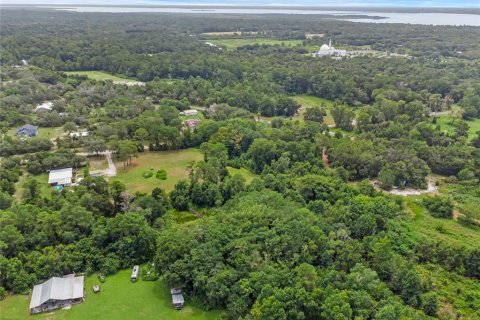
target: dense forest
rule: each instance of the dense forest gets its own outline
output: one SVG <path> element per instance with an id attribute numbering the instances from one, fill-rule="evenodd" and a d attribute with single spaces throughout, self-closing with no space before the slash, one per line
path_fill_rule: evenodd
<path id="1" fill-rule="evenodd" d="M 223 309 L 225 319 L 478 319 L 480 315 L 480 249 L 477 241 L 480 230 L 480 133 L 470 130 L 480 119 L 480 28 L 469 27 L 361 24 L 331 20 L 318 16 L 274 16 L 73 13 L 44 10 L 2 9 L 0 73 L 0 298 L 27 293 L 36 283 L 72 272 L 113 274 L 134 264 L 153 262 L 162 282 L 182 289 L 187 295 L 199 300 L 206 309 Z M 203 159 L 188 165 L 188 178 L 177 181 L 170 192 L 157 187 L 147 192 L 135 192 L 113 177 L 90 176 L 90 156 L 112 151 L 115 161 L 125 169 L 141 154 L 189 149 L 199 150 Z M 321 45 L 329 37 L 346 46 L 370 46 L 375 50 L 404 53 L 409 57 L 357 57 L 349 59 L 318 58 L 309 54 L 308 47 Z M 255 37 L 278 40 L 278 44 L 241 46 L 233 50 L 204 44 L 213 39 L 228 39 L 226 35 L 213 36 L 207 33 L 236 31 L 255 32 Z M 436 236 L 420 232 L 406 220 L 419 209 L 433 218 L 456 225 L 476 235 L 471 238 L 449 235 L 443 223 L 432 227 Z M 73 187 L 45 190 L 37 178 L 51 170 L 71 166 L 82 179 Z M 14 131 L 26 123 L 48 130 L 62 130 L 65 135 L 19 138 Z M 388 190 L 428 189 L 433 180 L 440 191 L 415 200 L 390 194 Z M 110 80 L 96 80 L 72 71 L 100 71 L 143 83 L 130 86 Z M 202 121 L 193 129 L 186 128 L 182 112 L 193 107 L 199 109 Z M 306 107 L 297 99 L 299 95 L 319 98 L 325 102 Z M 51 100 L 54 109 L 35 111 L 37 104 Z M 229 168 L 246 170 L 255 177 L 249 181 L 241 173 L 232 174 Z M 281 45 L 288 40 L 302 40 L 299 46 Z M 70 135 L 79 130 L 88 131 L 88 137 Z M 306 33 L 326 34 L 322 37 L 306 38 Z M 446 131 L 442 118 L 452 115 Z"/>

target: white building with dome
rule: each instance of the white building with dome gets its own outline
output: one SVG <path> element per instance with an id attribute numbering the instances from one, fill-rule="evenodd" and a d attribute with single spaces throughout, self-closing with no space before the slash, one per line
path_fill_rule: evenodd
<path id="1" fill-rule="evenodd" d="M 329 44 L 323 44 L 320 48 L 320 50 L 315 55 L 319 57 L 328 56 L 343 57 L 347 55 L 347 51 L 346 50 L 342 50 L 336 49 L 332 46 L 331 41 L 331 39 L 330 38 Z"/>

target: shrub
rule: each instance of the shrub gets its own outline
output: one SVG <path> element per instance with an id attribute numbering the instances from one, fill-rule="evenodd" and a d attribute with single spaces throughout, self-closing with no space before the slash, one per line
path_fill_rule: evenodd
<path id="1" fill-rule="evenodd" d="M 0 301 L 4 299 L 6 295 L 5 289 L 2 287 L 0 287 Z"/>
<path id="2" fill-rule="evenodd" d="M 165 170 L 161 169 L 162 170 L 158 170 L 156 174 L 156 178 L 160 180 L 166 180 L 167 178 L 167 172 Z"/>
<path id="3" fill-rule="evenodd" d="M 156 271 L 155 269 L 155 265 L 152 263 L 148 263 L 142 269 L 142 271 L 141 276 L 143 281 L 155 281 L 159 279 L 159 275 Z"/>
<path id="4" fill-rule="evenodd" d="M 426 197 L 423 202 L 424 206 L 427 208 L 431 215 L 437 218 L 446 218 L 451 219 L 453 216 L 453 206 L 452 202 L 448 198 L 440 196 L 436 196 L 432 197 Z"/>
<path id="5" fill-rule="evenodd" d="M 149 171 L 147 171 L 143 173 L 143 177 L 145 178 L 149 178 L 153 176 L 153 172 Z"/>

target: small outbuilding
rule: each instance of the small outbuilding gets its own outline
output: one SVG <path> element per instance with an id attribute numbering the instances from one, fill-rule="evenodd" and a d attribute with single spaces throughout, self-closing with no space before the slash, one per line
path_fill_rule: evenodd
<path id="1" fill-rule="evenodd" d="M 181 295 L 181 290 L 178 288 L 171 288 L 170 293 L 171 291 L 172 301 L 172 305 L 175 309 L 179 310 L 183 308 L 184 304 L 184 298 L 182 294 Z"/>
<path id="2" fill-rule="evenodd" d="M 69 133 L 69 136 L 73 138 L 84 137 L 88 136 L 89 134 L 89 132 L 87 131 L 83 131 L 79 132 L 73 132 Z"/>
<path id="3" fill-rule="evenodd" d="M 37 105 L 35 109 L 35 112 L 42 111 L 50 111 L 52 110 L 54 106 L 52 102 L 44 102 L 44 103 Z"/>
<path id="4" fill-rule="evenodd" d="M 100 288 L 99 285 L 94 285 L 93 288 L 92 287 L 94 293 L 99 293 L 100 292 Z"/>
<path id="5" fill-rule="evenodd" d="M 139 272 L 139 266 L 137 265 L 135 265 L 132 270 L 131 279 L 132 282 L 136 282 L 138 278 Z"/>
<path id="6" fill-rule="evenodd" d="M 27 124 L 21 127 L 16 130 L 16 135 L 19 136 L 28 137 L 32 137 L 37 136 L 38 132 L 38 126 L 36 126 L 29 124 Z"/>
<path id="7" fill-rule="evenodd" d="M 84 296 L 84 276 L 75 277 L 74 275 L 68 275 L 62 278 L 58 277 L 53 277 L 41 284 L 35 286 L 33 289 L 30 305 L 30 313 L 33 314 L 44 312 L 66 307 L 83 302 Z"/>
<path id="8" fill-rule="evenodd" d="M 181 112 L 180 111 L 180 115 L 190 116 L 194 116 L 198 115 L 198 111 L 194 109 L 188 109 L 190 110 L 185 110 Z"/>
<path id="9" fill-rule="evenodd" d="M 65 169 L 50 170 L 49 175 L 48 184 L 52 186 L 69 186 L 72 184 L 73 174 L 73 169 L 71 168 L 63 168 Z"/>

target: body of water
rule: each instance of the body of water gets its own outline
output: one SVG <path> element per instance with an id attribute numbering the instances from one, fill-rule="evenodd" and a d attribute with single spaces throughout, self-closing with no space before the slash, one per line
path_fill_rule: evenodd
<path id="1" fill-rule="evenodd" d="M 66 7 L 56 6 L 51 6 L 52 9 L 79 12 L 89 12 L 134 13 L 199 13 L 226 14 L 230 13 L 235 14 L 313 14 L 330 15 L 334 18 L 342 19 L 354 22 L 385 23 L 401 23 L 412 24 L 435 25 L 457 25 L 480 26 L 480 15 L 476 14 L 470 14 L 426 12 L 419 13 L 411 12 L 390 12 L 370 11 L 366 8 L 360 11 L 336 10 L 324 10 L 311 8 L 287 9 L 282 9 L 277 6 L 270 8 L 260 7 L 262 8 L 250 8 L 232 7 L 232 8 L 208 6 L 202 7 L 177 7 L 167 6 L 163 7 L 137 6 L 70 6 Z M 347 20 L 340 16 L 349 16 Z M 359 16 L 357 18 L 350 16 Z"/>

